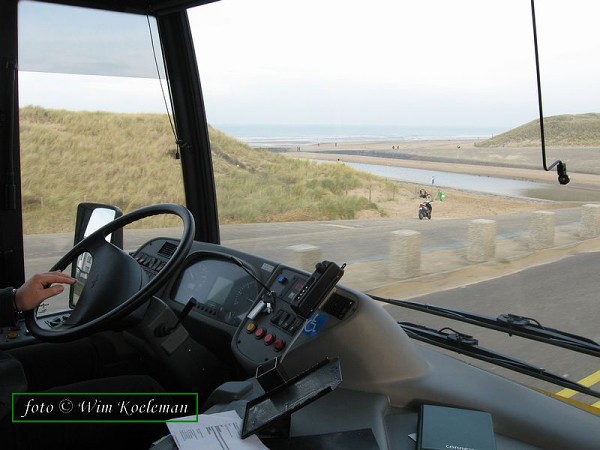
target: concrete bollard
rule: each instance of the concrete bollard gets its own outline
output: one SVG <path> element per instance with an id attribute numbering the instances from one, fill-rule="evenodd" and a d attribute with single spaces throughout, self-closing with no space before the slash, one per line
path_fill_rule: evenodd
<path id="1" fill-rule="evenodd" d="M 470 222 L 468 229 L 468 243 L 467 260 L 474 262 L 485 262 L 495 257 L 496 243 L 496 221 L 484 219 L 477 219 Z"/>
<path id="2" fill-rule="evenodd" d="M 421 259 L 421 233 L 411 230 L 398 230 L 390 233 L 390 249 L 388 267 L 388 277 L 392 278 L 401 279 L 416 276 L 420 273 Z"/>
<path id="3" fill-rule="evenodd" d="M 600 205 L 596 204 L 587 204 L 582 206 L 581 226 L 580 231 L 580 236 L 583 238 L 595 238 L 600 236 Z"/>
<path id="4" fill-rule="evenodd" d="M 550 211 L 536 211 L 532 213 L 532 219 L 530 233 L 530 248 L 535 249 L 543 249 L 552 247 L 554 245 L 555 225 L 556 220 L 555 213 Z"/>
<path id="5" fill-rule="evenodd" d="M 288 253 L 287 263 L 291 266 L 305 270 L 311 273 L 314 272 L 316 263 L 322 261 L 322 252 L 320 247 L 307 244 L 300 244 L 287 247 Z"/>

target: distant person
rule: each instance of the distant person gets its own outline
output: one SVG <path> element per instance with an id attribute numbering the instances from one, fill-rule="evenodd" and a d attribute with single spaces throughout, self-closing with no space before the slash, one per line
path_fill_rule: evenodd
<path id="1" fill-rule="evenodd" d="M 433 175 L 431 178 L 431 185 L 434 186 L 435 184 L 435 178 Z"/>

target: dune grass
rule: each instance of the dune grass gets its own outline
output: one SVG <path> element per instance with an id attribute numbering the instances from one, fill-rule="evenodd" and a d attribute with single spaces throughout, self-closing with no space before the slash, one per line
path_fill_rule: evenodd
<path id="1" fill-rule="evenodd" d="M 174 138 L 166 115 L 154 114 L 121 114 L 102 112 L 76 112 L 28 106 L 21 109 L 20 119 L 21 133 L 22 196 L 24 214 L 24 230 L 26 234 L 72 231 L 76 206 L 81 201 L 115 204 L 126 212 L 145 205 L 164 202 L 185 203 L 180 160 L 175 158 Z M 220 223 L 352 219 L 362 210 L 381 212 L 376 204 L 363 195 L 354 194 L 367 186 L 376 186 L 393 194 L 396 186 L 377 177 L 337 164 L 318 164 L 252 148 L 218 130 L 209 128 L 217 191 Z M 153 226 L 171 226 L 171 221 L 156 221 Z"/>
<path id="2" fill-rule="evenodd" d="M 600 114 L 596 113 L 551 116 L 544 118 L 544 132 L 546 145 L 553 146 L 600 146 Z M 538 119 L 488 139 L 475 143 L 475 147 L 516 147 L 539 146 L 541 141 Z"/>

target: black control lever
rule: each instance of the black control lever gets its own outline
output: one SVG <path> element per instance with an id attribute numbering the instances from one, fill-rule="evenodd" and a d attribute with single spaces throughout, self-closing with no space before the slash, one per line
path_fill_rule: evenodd
<path id="1" fill-rule="evenodd" d="M 184 308 L 178 320 L 174 326 L 167 328 L 165 324 L 161 324 L 155 329 L 154 333 L 156 337 L 164 337 L 168 335 L 174 331 L 182 322 L 188 315 L 193 307 L 195 307 L 199 302 L 192 296 Z"/>

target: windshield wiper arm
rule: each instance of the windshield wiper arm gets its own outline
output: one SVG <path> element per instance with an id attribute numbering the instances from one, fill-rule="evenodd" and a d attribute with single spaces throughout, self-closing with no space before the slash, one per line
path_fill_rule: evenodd
<path id="1" fill-rule="evenodd" d="M 383 298 L 370 295 L 373 299 L 390 304 L 440 316 L 495 330 L 560 347 L 594 356 L 600 357 L 600 345 L 591 339 L 551 328 L 542 326 L 537 320 L 512 314 L 503 314 L 495 317 L 449 309 L 442 307 L 401 300 Z"/>
<path id="2" fill-rule="evenodd" d="M 509 369 L 570 389 L 595 397 L 600 399 L 600 393 L 578 383 L 530 364 L 488 349 L 478 346 L 478 340 L 472 336 L 458 332 L 450 328 L 443 328 L 439 330 L 406 322 L 398 322 L 408 336 L 426 343 L 447 349 Z"/>

